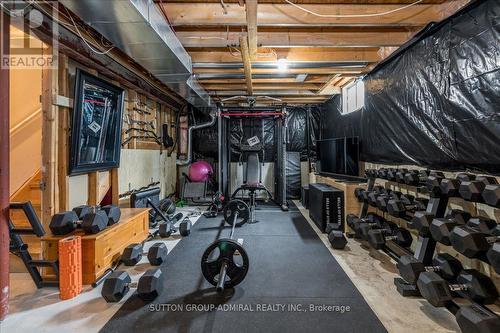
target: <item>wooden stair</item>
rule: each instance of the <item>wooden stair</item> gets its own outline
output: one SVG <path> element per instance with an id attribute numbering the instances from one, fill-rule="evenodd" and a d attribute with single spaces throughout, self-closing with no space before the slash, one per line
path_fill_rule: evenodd
<path id="1" fill-rule="evenodd" d="M 20 202 L 31 201 L 33 207 L 38 217 L 41 217 L 41 198 L 42 194 L 41 189 L 41 170 L 38 170 L 35 174 L 24 183 L 10 198 L 10 202 Z M 33 259 L 41 259 L 42 253 L 41 243 L 40 239 L 34 235 L 22 235 L 21 237 L 28 247 Z M 32 228 L 23 212 L 20 210 L 10 210 L 10 219 L 16 227 L 25 228 Z M 25 272 L 26 270 L 22 262 L 15 256 L 11 255 L 11 259 L 10 272 Z"/>

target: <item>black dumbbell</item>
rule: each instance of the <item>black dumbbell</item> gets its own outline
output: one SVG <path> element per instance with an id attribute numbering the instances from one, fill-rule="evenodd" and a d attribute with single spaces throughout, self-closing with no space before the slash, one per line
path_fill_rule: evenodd
<path id="1" fill-rule="evenodd" d="M 343 233 L 341 231 L 337 230 L 331 230 L 328 235 L 328 239 L 333 249 L 344 249 L 347 244 L 347 240 Z"/>
<path id="2" fill-rule="evenodd" d="M 364 236 L 362 228 L 363 229 L 368 226 L 378 228 L 383 228 L 384 226 L 384 219 L 381 217 L 377 215 L 373 214 L 368 214 L 367 217 L 360 219 L 358 218 L 353 220 L 350 226 L 353 230 L 355 233 L 356 238 L 362 238 L 366 240 L 366 232 Z"/>
<path id="3" fill-rule="evenodd" d="M 364 188 L 358 187 L 359 188 L 355 188 L 354 194 L 358 201 L 359 202 L 363 202 L 363 193 L 365 190 Z"/>
<path id="4" fill-rule="evenodd" d="M 445 179 L 445 177 L 443 173 L 438 171 L 431 171 L 428 176 L 426 182 L 426 187 L 429 192 L 432 196 L 436 196 L 441 194 L 440 184 L 443 179 Z"/>
<path id="5" fill-rule="evenodd" d="M 382 179 L 386 179 L 388 178 L 387 173 L 388 175 L 388 169 L 386 168 L 381 168 L 376 171 L 377 177 Z"/>
<path id="6" fill-rule="evenodd" d="M 380 210 L 384 212 L 388 212 L 388 206 L 389 200 L 393 199 L 395 200 L 399 200 L 402 196 L 401 192 L 395 191 L 391 191 L 389 195 L 385 194 L 382 194 L 376 197 L 376 207 Z"/>
<path id="7" fill-rule="evenodd" d="M 450 179 L 446 178 L 441 180 L 440 186 L 440 190 L 442 194 L 447 196 L 450 197 L 455 197 L 459 196 L 459 188 L 462 182 L 466 182 L 475 180 L 475 175 L 470 174 L 466 173 L 459 173 L 456 177 L 455 179 Z"/>
<path id="8" fill-rule="evenodd" d="M 151 246 L 147 252 L 143 252 L 143 244 L 139 243 L 131 244 L 127 246 L 122 253 L 121 260 L 125 266 L 134 266 L 142 259 L 143 255 L 147 255 L 148 260 L 151 265 L 158 266 L 162 264 L 167 260 L 168 250 L 165 244 L 161 242 L 157 242 Z"/>
<path id="9" fill-rule="evenodd" d="M 450 236 L 452 231 L 455 226 L 464 225 L 471 218 L 470 213 L 466 212 L 462 210 L 454 209 L 444 218 L 433 218 L 431 223 L 428 227 L 430 233 L 433 239 L 438 242 L 445 245 L 451 245 Z M 418 220 L 422 225 L 423 229 L 427 228 L 426 224 L 427 222 L 423 220 Z"/>
<path id="10" fill-rule="evenodd" d="M 488 261 L 490 264 L 499 275 L 500 273 L 500 242 L 495 242 L 488 251 L 487 253 L 487 257 Z"/>
<path id="11" fill-rule="evenodd" d="M 441 307 L 446 306 L 446 303 L 453 300 L 454 296 L 454 292 L 459 292 L 459 295 L 481 304 L 492 304 L 498 299 L 499 295 L 497 290 L 491 279 L 487 276 L 474 269 L 468 269 L 462 271 L 458 276 L 455 284 L 451 284 L 440 276 L 434 272 L 424 272 L 420 274 L 417 281 L 417 285 L 422 296 L 431 304 L 436 307 Z"/>
<path id="12" fill-rule="evenodd" d="M 451 244 L 456 251 L 470 258 L 486 259 L 485 255 L 492 247 L 492 245 L 500 240 L 500 227 L 498 225 L 487 233 L 483 232 L 476 228 L 470 227 L 469 224 L 466 226 L 458 226 L 453 229 L 450 236 Z M 495 270 L 500 269 L 497 266 Z"/>
<path id="13" fill-rule="evenodd" d="M 108 217 L 105 211 L 99 210 L 94 210 L 87 206 L 80 206 L 71 211 L 67 211 L 58 213 L 53 216 L 49 225 L 51 232 L 55 235 L 64 235 L 72 232 L 78 227 L 82 228 L 86 233 L 95 234 L 105 229 L 108 224 Z"/>
<path id="14" fill-rule="evenodd" d="M 482 193 L 487 185 L 494 185 L 498 183 L 495 177 L 487 176 L 478 176 L 474 180 L 461 182 L 459 189 L 460 196 L 464 199 L 469 201 L 478 202 L 482 202 Z"/>
<path id="15" fill-rule="evenodd" d="M 404 168 L 402 169 L 398 169 L 395 174 L 395 180 L 396 182 L 401 184 L 405 184 L 405 176 L 409 171 L 410 170 Z"/>
<path id="16" fill-rule="evenodd" d="M 484 190 L 482 192 L 482 198 L 484 202 L 485 203 L 491 206 L 498 208 L 500 208 L 500 185 L 498 184 L 490 184 L 485 186 Z"/>
<path id="17" fill-rule="evenodd" d="M 174 233 L 178 231 L 180 235 L 184 237 L 189 236 L 191 231 L 192 223 L 187 217 L 180 223 L 178 228 L 174 226 L 174 223 L 178 221 L 183 217 L 183 213 L 179 213 L 172 217 L 173 218 L 169 218 L 168 217 L 169 221 L 161 223 L 158 228 L 159 234 L 162 238 L 169 237 Z"/>
<path id="18" fill-rule="evenodd" d="M 361 223 L 358 228 L 361 238 L 365 240 L 369 240 L 369 231 L 375 229 L 383 231 L 386 234 L 391 234 L 393 233 L 399 228 L 397 224 L 388 221 L 382 218 L 377 222 L 375 223 Z"/>
<path id="19" fill-rule="evenodd" d="M 400 200 L 395 200 L 393 199 L 388 201 L 387 206 L 387 210 L 390 215 L 396 217 L 406 217 L 408 212 L 413 212 L 421 210 L 425 210 L 428 204 L 428 199 L 424 198 L 414 198 L 410 197 L 409 199 L 407 194 L 406 196 L 402 196 Z"/>
<path id="20" fill-rule="evenodd" d="M 146 301 L 152 301 L 158 296 L 159 296 L 163 288 L 164 280 L 164 274 L 160 268 L 153 268 L 146 271 L 137 282 L 132 282 L 129 274 L 124 271 L 114 271 L 104 282 L 101 294 L 104 299 L 108 302 L 119 302 L 128 292 L 132 288 L 137 288 L 137 293 L 140 298 Z"/>
<path id="21" fill-rule="evenodd" d="M 373 229 L 368 231 L 368 241 L 374 249 L 382 249 L 385 245 L 386 241 L 392 241 L 398 245 L 402 247 L 410 247 L 413 240 L 411 234 L 408 230 L 402 228 L 398 228 L 397 230 L 392 232 L 392 234 L 388 234 L 386 230 L 380 229 Z"/>
<path id="22" fill-rule="evenodd" d="M 375 170 L 371 169 L 366 169 L 365 172 L 365 177 L 368 178 L 374 178 L 376 177 L 376 173 Z"/>
<path id="23" fill-rule="evenodd" d="M 108 218 L 108 226 L 110 226 L 115 224 L 119 222 L 121 215 L 121 211 L 119 207 L 114 205 L 107 205 L 102 207 L 102 209 L 106 214 Z"/>
<path id="24" fill-rule="evenodd" d="M 446 280 L 451 280 L 456 278 L 463 269 L 463 267 L 460 261 L 449 254 L 445 253 L 440 253 L 433 260 L 433 266 L 426 266 L 411 255 L 406 255 L 401 257 L 396 265 L 402 278 L 407 282 L 414 285 L 417 281 L 420 274 L 424 272 L 436 272 L 443 278 Z"/>
<path id="25" fill-rule="evenodd" d="M 421 184 L 425 184 L 429 175 L 429 170 L 419 170 L 421 171 L 415 170 L 410 170 L 409 172 L 404 175 L 404 180 L 405 184 L 412 186 L 417 186 Z"/>

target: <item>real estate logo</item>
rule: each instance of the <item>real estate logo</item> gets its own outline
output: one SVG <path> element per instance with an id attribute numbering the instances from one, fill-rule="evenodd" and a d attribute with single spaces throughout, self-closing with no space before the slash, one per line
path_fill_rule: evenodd
<path id="1" fill-rule="evenodd" d="M 1 23 L 0 27 L 2 39 L 7 31 L 5 31 L 10 25 L 10 47 L 6 49 L 5 44 L 1 42 L 1 60 L 0 67 L 3 69 L 7 68 L 14 69 L 29 69 L 52 68 L 58 67 L 54 57 L 57 53 L 58 47 L 58 1 L 50 0 L 41 1 L 37 0 L 0 0 L 0 8 L 3 13 L 0 17 Z M 43 35 L 44 42 L 37 37 L 37 34 Z"/>

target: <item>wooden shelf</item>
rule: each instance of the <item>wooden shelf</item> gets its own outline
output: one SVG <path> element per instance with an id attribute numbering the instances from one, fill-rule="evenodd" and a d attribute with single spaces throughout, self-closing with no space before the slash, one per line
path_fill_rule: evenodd
<path id="1" fill-rule="evenodd" d="M 103 274 L 105 270 L 111 267 L 121 255 L 125 247 L 132 243 L 139 243 L 143 241 L 148 237 L 149 231 L 149 217 L 147 208 L 121 208 L 122 213 L 120 222 L 108 228 L 97 234 L 86 234 L 79 228 L 72 233 L 62 236 L 53 235 L 51 234 L 43 237 L 41 241 L 45 243 L 44 252 L 44 257 L 48 260 L 57 260 L 58 256 L 58 241 L 64 238 L 77 235 L 82 237 L 82 262 L 83 284 L 90 284 Z M 50 272 L 44 272 L 46 276 L 50 277 Z"/>

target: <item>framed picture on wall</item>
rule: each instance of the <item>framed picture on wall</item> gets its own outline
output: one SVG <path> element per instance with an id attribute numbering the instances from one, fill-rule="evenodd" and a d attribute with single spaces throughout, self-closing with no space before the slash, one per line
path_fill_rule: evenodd
<path id="1" fill-rule="evenodd" d="M 74 106 L 72 116 L 69 173 L 73 175 L 119 167 L 121 144 L 122 121 L 124 101 L 124 90 L 89 73 L 77 68 L 76 76 Z"/>

